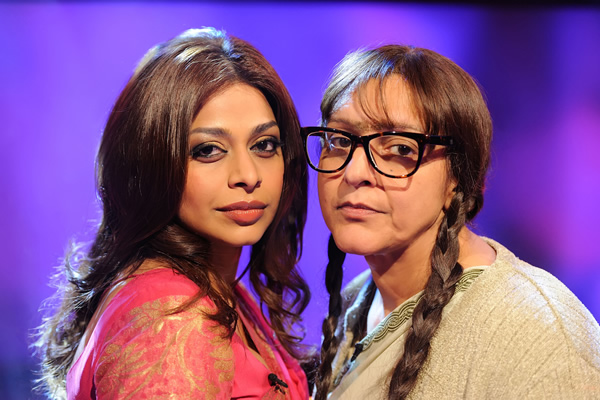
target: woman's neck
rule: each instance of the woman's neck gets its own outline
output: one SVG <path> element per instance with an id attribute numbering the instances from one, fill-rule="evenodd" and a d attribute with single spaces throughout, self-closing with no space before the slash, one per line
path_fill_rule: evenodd
<path id="1" fill-rule="evenodd" d="M 227 283 L 231 284 L 236 280 L 238 265 L 242 249 L 239 247 L 234 247 L 218 242 L 213 242 L 211 245 L 211 257 L 210 261 L 213 266 L 217 268 L 217 270 L 221 276 Z"/>
<path id="2" fill-rule="evenodd" d="M 424 289 L 431 273 L 431 254 L 435 243 L 435 239 L 415 241 L 407 248 L 397 252 L 383 255 L 374 255 L 365 257 L 370 267 L 374 281 L 382 297 L 385 315 L 387 315 L 405 301 Z M 494 250 L 482 239 L 464 226 L 459 234 L 458 240 L 459 244 L 459 256 L 458 261 L 464 269 L 476 266 L 489 266 L 494 262 L 496 255 Z"/>
<path id="3" fill-rule="evenodd" d="M 434 244 L 433 240 L 415 240 L 409 247 L 384 254 L 370 255 L 365 258 L 370 267 L 373 279 L 382 297 L 385 315 L 387 315 L 399 305 L 415 294 L 424 289 L 430 274 L 430 255 Z"/>

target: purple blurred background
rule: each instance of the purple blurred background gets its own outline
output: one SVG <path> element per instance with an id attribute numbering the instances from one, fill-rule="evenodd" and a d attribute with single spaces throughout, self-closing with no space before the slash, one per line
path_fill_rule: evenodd
<path id="1" fill-rule="evenodd" d="M 501 241 L 520 257 L 557 275 L 600 319 L 600 279 L 597 241 L 600 229 L 600 8 L 587 6 L 509 7 L 466 5 L 379 3 L 206 3 L 53 3 L 0 4 L 0 111 L 1 115 L 0 204 L 2 267 L 4 278 L 0 280 L 0 310 L 3 328 L 0 332 L 0 399 L 34 399 L 30 383 L 35 362 L 27 348 L 29 331 L 40 322 L 38 307 L 53 291 L 47 284 L 70 239 L 90 239 L 98 214 L 94 185 L 94 157 L 108 112 L 141 56 L 150 47 L 191 27 L 214 26 L 251 42 L 261 50 L 279 72 L 295 100 L 304 126 L 317 123 L 320 97 L 332 67 L 350 50 L 396 41 L 431 48 L 455 60 L 481 83 L 487 96 L 495 127 L 493 161 L 484 209 L 476 221 L 478 232 Z M 319 343 L 322 314 L 327 301 L 322 284 L 326 259 L 327 232 L 318 208 L 314 175 L 311 174 L 309 212 L 302 268 L 314 291 L 313 301 L 306 315 L 307 343 Z M 345 281 L 366 267 L 361 258 L 348 257 Z"/>

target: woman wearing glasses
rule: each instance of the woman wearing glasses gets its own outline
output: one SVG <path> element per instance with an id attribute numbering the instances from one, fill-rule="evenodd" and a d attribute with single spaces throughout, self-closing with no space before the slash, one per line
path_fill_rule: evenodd
<path id="1" fill-rule="evenodd" d="M 323 325 L 322 361 L 317 378 L 317 399 L 364 399 L 600 398 L 600 329 L 596 321 L 572 293 L 553 276 L 522 261 L 497 242 L 474 234 L 467 226 L 482 208 L 485 177 L 489 162 L 492 126 L 488 109 L 476 84 L 466 72 L 443 56 L 428 50 L 401 46 L 388 46 L 350 54 L 339 64 L 326 91 L 321 107 L 323 127 L 304 128 L 305 149 L 311 166 L 317 170 L 321 211 L 334 240 L 330 240 L 326 284 L 330 295 L 329 314 Z M 363 254 L 370 268 L 340 292 L 344 253 Z"/>
<path id="2" fill-rule="evenodd" d="M 60 290 L 60 308 L 43 324 L 38 345 L 43 357 L 42 383 L 49 397 L 61 399 L 308 399 L 307 378 L 296 360 L 304 356 L 296 328 L 309 297 L 308 287 L 296 269 L 306 208 L 306 171 L 296 110 L 282 81 L 264 57 L 252 45 L 211 28 L 189 31 L 150 50 L 119 97 L 109 117 L 98 154 L 98 188 L 104 216 L 91 248 L 67 258 Z M 240 274 L 237 267 L 242 246 L 253 246 L 248 266 Z M 239 282 L 240 276 L 247 271 L 260 305 Z"/>

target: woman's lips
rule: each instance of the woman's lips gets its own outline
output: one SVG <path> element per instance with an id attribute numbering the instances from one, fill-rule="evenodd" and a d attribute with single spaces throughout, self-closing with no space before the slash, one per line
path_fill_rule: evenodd
<path id="1" fill-rule="evenodd" d="M 264 211 L 267 205 L 258 201 L 253 201 L 249 202 L 239 202 L 230 204 L 217 210 L 224 213 L 229 218 L 239 225 L 246 226 L 254 224 L 260 220 L 264 214 Z"/>
<path id="2" fill-rule="evenodd" d="M 363 204 L 344 203 L 337 207 L 341 214 L 347 218 L 353 219 L 357 219 L 381 213 L 379 211 L 368 206 Z"/>

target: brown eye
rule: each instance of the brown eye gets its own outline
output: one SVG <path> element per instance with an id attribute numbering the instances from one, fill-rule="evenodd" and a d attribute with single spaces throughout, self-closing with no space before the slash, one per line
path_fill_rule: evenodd
<path id="1" fill-rule="evenodd" d="M 192 149 L 191 154 L 192 157 L 201 161 L 215 161 L 228 152 L 226 150 L 212 143 L 204 143 L 196 146 Z"/>
<path id="2" fill-rule="evenodd" d="M 419 146 L 417 142 L 413 139 L 401 136 L 384 136 L 373 139 L 370 143 L 370 150 L 382 156 L 391 157 L 408 157 L 412 158 L 418 156 Z"/>
<path id="3" fill-rule="evenodd" d="M 398 145 L 393 147 L 393 152 L 401 156 L 410 156 L 415 153 L 413 149 L 411 147 L 404 145 Z"/>
<path id="4" fill-rule="evenodd" d="M 329 146 L 331 149 L 336 148 L 342 149 L 351 147 L 352 141 L 344 136 L 334 136 L 329 139 Z"/>
<path id="5" fill-rule="evenodd" d="M 251 150 L 254 152 L 264 156 L 269 156 L 274 155 L 281 146 L 281 142 L 274 137 L 270 137 L 272 138 L 267 138 L 260 140 L 251 147 Z"/>

